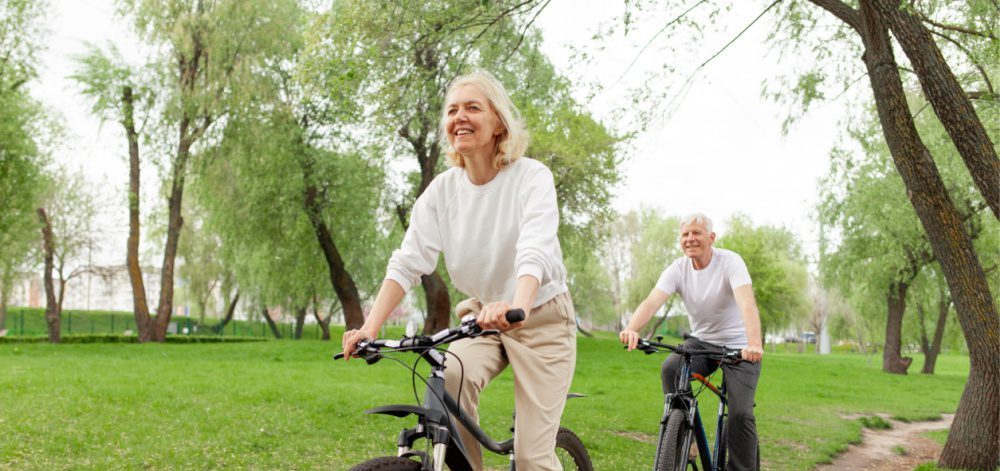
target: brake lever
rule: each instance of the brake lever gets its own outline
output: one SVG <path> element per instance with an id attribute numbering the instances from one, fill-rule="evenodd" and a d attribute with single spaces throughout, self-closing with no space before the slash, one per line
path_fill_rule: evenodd
<path id="1" fill-rule="evenodd" d="M 362 355 L 367 364 L 371 365 L 376 363 L 382 359 L 383 355 L 379 352 L 373 352 Z"/>

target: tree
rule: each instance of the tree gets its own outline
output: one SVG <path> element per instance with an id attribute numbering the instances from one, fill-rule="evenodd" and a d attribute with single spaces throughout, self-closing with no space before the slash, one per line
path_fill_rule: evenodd
<path id="1" fill-rule="evenodd" d="M 228 285 L 229 293 L 223 290 L 222 284 L 232 279 L 222 258 L 221 239 L 206 227 L 204 209 L 194 201 L 187 208 L 185 220 L 189 222 L 183 226 L 178 250 L 178 254 L 182 261 L 176 272 L 183 281 L 183 293 L 188 302 L 194 304 L 199 326 L 204 326 L 206 316 L 210 310 L 215 312 L 215 298 L 217 294 L 223 294 L 228 302 L 232 287 Z"/>
<path id="2" fill-rule="evenodd" d="M 0 330 L 4 329 L 7 301 L 17 277 L 28 262 L 31 251 L 39 237 L 37 211 L 48 155 L 44 148 L 47 125 L 41 106 L 28 94 L 27 86 L 36 76 L 37 52 L 41 35 L 41 19 L 46 6 L 45 2 L 30 0 L 1 0 L 0 5 L 0 67 L 0 209 L 0 306 Z"/>
<path id="3" fill-rule="evenodd" d="M 834 76 L 843 77 L 845 71 L 854 72 L 853 61 L 836 55 L 844 51 L 857 57 L 857 43 L 862 47 L 861 61 L 872 90 L 882 130 L 895 166 L 905 184 L 907 195 L 929 240 L 932 251 L 942 268 L 955 302 L 956 311 L 969 345 L 971 365 L 970 378 L 956 414 L 955 422 L 940 462 L 941 466 L 992 469 L 1000 465 L 1000 392 L 1000 365 L 995 360 L 1000 353 L 1000 321 L 984 272 L 962 220 L 912 119 L 889 32 L 891 24 L 897 36 L 913 36 L 898 41 L 915 43 L 904 47 L 908 55 L 923 55 L 910 62 L 926 62 L 913 70 L 925 90 L 939 88 L 927 94 L 942 122 L 948 122 L 953 142 L 957 136 L 973 141 L 963 154 L 975 182 L 984 182 L 981 191 L 992 209 L 996 203 L 996 191 L 989 189 L 999 185 L 995 149 L 982 145 L 980 113 L 992 113 L 995 107 L 988 102 L 978 110 L 969 104 L 969 94 L 956 89 L 963 85 L 950 78 L 951 66 L 938 56 L 932 57 L 934 45 L 927 44 L 928 34 L 917 34 L 911 29 L 920 27 L 895 13 L 901 2 L 894 0 L 860 0 L 856 6 L 839 0 L 809 0 L 816 9 L 801 2 L 786 2 L 778 10 L 780 17 L 771 39 L 780 43 L 783 51 L 800 51 L 807 48 L 810 56 L 817 58 L 814 70 L 800 76 L 796 86 L 785 92 L 799 102 L 804 113 L 811 102 L 824 98 L 819 88 L 831 68 Z M 975 1 L 975 8 L 958 9 L 972 26 L 994 25 L 1000 12 L 995 2 Z M 988 52 L 983 57 L 965 53 L 982 72 L 981 64 L 996 63 L 997 51 L 994 34 L 980 36 L 987 44 L 974 50 Z M 838 27 L 829 28 L 816 18 L 821 9 L 841 22 Z M 938 11 L 954 11 L 946 2 L 926 2 Z M 782 2 L 775 1 L 769 4 L 754 22 Z M 938 25 L 927 12 L 921 11 L 919 15 Z M 987 73 L 981 73 L 981 82 L 992 82 Z M 963 102 L 954 106 L 942 102 L 947 99 Z M 956 49 L 972 50 L 956 40 Z M 973 121 L 965 126 L 957 126 L 964 120 Z M 718 7 L 708 17 L 717 17 Z M 835 48 L 830 44 L 842 44 L 847 47 Z M 857 80 L 843 81 L 849 85 Z"/>
<path id="4" fill-rule="evenodd" d="M 182 208 L 185 186 L 191 162 L 197 160 L 197 145 L 207 138 L 211 141 L 214 124 L 223 120 L 233 103 L 246 98 L 253 90 L 255 69 L 268 60 L 282 56 L 286 46 L 281 33 L 290 27 L 297 7 L 292 0 L 264 3 L 235 1 L 207 2 L 200 0 L 122 0 L 123 11 L 130 16 L 138 33 L 152 46 L 167 52 L 149 65 L 145 83 L 151 83 L 162 108 L 158 129 L 149 131 L 151 138 L 173 143 L 166 166 L 167 204 L 168 218 L 161 271 L 160 295 L 155 317 L 150 319 L 138 308 L 136 312 L 140 341 L 163 341 L 173 309 L 174 268 L 180 234 L 183 225 Z M 117 80 L 104 80 L 102 70 L 120 71 L 122 66 L 106 68 L 85 68 L 80 77 L 85 84 L 113 85 L 89 88 L 99 107 L 118 109 L 129 140 L 130 156 L 138 154 L 138 137 L 133 118 L 134 89 L 127 85 L 119 87 Z M 133 289 L 137 292 L 141 283 L 133 279 Z M 132 190 L 130 198 L 137 198 L 137 188 Z M 115 79 L 128 74 L 110 74 Z"/>
<path id="5" fill-rule="evenodd" d="M 152 84 L 143 85 L 141 73 L 127 66 L 113 45 L 107 52 L 92 46 L 89 53 L 77 59 L 80 67 L 79 71 L 71 77 L 83 87 L 83 93 L 93 100 L 93 112 L 103 119 L 119 121 L 125 134 L 129 158 L 129 184 L 127 198 L 129 221 L 129 233 L 126 245 L 126 266 L 132 292 L 134 320 L 141 339 L 149 339 L 151 330 L 148 304 L 139 256 L 141 232 L 140 222 L 141 182 L 140 136 L 145 135 L 145 119 L 136 120 L 137 110 L 144 119 L 152 112 L 155 95 L 152 90 Z"/>
<path id="6" fill-rule="evenodd" d="M 870 113 L 849 133 L 862 152 L 836 150 L 831 157 L 831 170 L 821 187 L 823 199 L 818 212 L 820 222 L 833 231 L 840 242 L 833 252 L 822 257 L 820 263 L 827 282 L 845 292 L 855 292 L 855 301 L 860 301 L 860 293 L 868 293 L 858 285 L 865 282 L 883 287 L 879 295 L 887 307 L 885 343 L 883 351 L 883 371 L 905 375 L 911 360 L 900 355 L 908 295 L 916 280 L 935 260 L 929 243 L 911 206 L 907 204 L 903 182 L 894 170 L 875 117 Z M 985 207 L 979 198 L 943 128 L 932 114 L 916 116 L 916 123 L 934 155 L 968 232 L 975 240 L 982 231 L 981 212 Z M 989 251 L 989 246 L 980 244 L 983 250 Z"/>
<path id="7" fill-rule="evenodd" d="M 849 26 L 860 38 L 865 51 L 862 57 L 868 74 L 886 141 L 896 167 L 906 186 L 909 198 L 928 237 L 931 247 L 945 274 L 970 351 L 970 375 L 940 461 L 946 467 L 993 469 L 1000 465 L 1000 363 L 995 361 L 1000 355 L 1000 319 L 983 270 L 968 234 L 962 226 L 962 219 L 947 191 L 929 151 L 922 141 L 910 114 L 904 89 L 889 37 L 885 11 L 899 5 L 872 0 L 861 0 L 858 10 L 838 0 L 810 0 Z M 943 106 L 934 106 L 943 123 L 967 120 L 979 121 L 978 116 Z M 917 76 L 930 87 L 953 88 L 954 83 L 918 71 Z M 1000 184 L 995 174 L 980 175 L 980 168 L 970 168 L 976 181 L 984 181 L 987 186 Z M 992 208 L 996 203 L 995 192 L 987 191 L 983 194 Z M 968 103 L 967 94 L 949 97 Z M 932 61 L 938 68 L 951 69 L 940 61 Z M 889 25 L 901 21 L 890 16 Z M 996 168 L 994 164 L 987 163 L 986 168 Z M 961 110 L 973 110 L 970 104 Z M 997 159 L 994 149 L 992 159 Z"/>
<path id="8" fill-rule="evenodd" d="M 95 225 L 100 200 L 100 196 L 94 186 L 86 180 L 82 173 L 60 168 L 53 171 L 50 179 L 48 195 L 42 200 L 46 215 L 43 225 L 48 225 L 53 262 L 52 271 L 58 284 L 55 294 L 55 316 L 60 318 L 68 282 L 88 272 L 92 267 L 80 259 L 86 250 L 92 250 L 100 236 Z M 44 257 L 48 258 L 49 254 L 45 252 Z"/>
<path id="9" fill-rule="evenodd" d="M 46 302 L 45 317 L 48 329 L 50 343 L 59 343 L 60 339 L 60 314 L 55 294 L 53 278 L 52 276 L 54 255 L 54 250 L 51 222 L 43 208 L 38 208 L 37 212 L 41 226 L 43 249 L 44 267 L 43 272 L 44 288 L 46 295 Z"/>
<path id="10" fill-rule="evenodd" d="M 764 225 L 755 227 L 747 216 L 735 215 L 727 223 L 727 232 L 717 241 L 717 246 L 731 250 L 739 254 L 745 261 L 752 280 L 754 295 L 760 312 L 762 337 L 766 338 L 767 333 L 787 327 L 807 318 L 810 309 L 808 295 L 808 278 L 805 259 L 795 235 L 789 229 Z"/>
<path id="11" fill-rule="evenodd" d="M 381 131 L 375 135 L 397 134 L 402 138 L 389 144 L 389 152 L 416 157 L 418 169 L 410 174 L 395 209 L 399 223 L 405 230 L 412 204 L 443 168 L 441 137 L 437 132 L 445 87 L 451 79 L 475 66 L 487 68 L 510 87 L 512 95 L 525 116 L 534 142 L 528 154 L 547 162 L 556 177 L 561 210 L 573 210 L 565 204 L 579 203 L 581 218 L 567 228 L 591 221 L 590 216 L 607 211 L 607 198 L 602 198 L 617 180 L 615 145 L 619 140 L 579 108 L 569 95 L 568 82 L 555 74 L 552 67 L 539 52 L 540 38 L 530 29 L 533 19 L 545 2 L 503 2 L 471 5 L 442 2 L 395 5 L 391 7 L 361 2 L 351 5 L 350 9 L 331 12 L 327 23 L 332 35 L 348 34 L 352 39 L 350 43 L 370 45 L 368 75 L 361 88 L 372 111 L 367 127 Z M 451 308 L 449 291 L 444 277 L 436 271 L 421 278 L 428 312 L 424 332 L 433 332 L 449 324 Z M 587 247 L 592 253 L 597 244 L 564 243 L 564 247 Z M 558 160 L 545 153 L 546 147 L 570 153 L 560 153 Z M 597 162 L 611 162 L 610 168 L 590 175 L 586 172 L 603 168 Z M 566 257 L 572 264 L 588 258 L 582 257 Z M 588 182 L 602 184 L 587 187 Z M 593 278 L 581 277 L 574 281 Z"/>

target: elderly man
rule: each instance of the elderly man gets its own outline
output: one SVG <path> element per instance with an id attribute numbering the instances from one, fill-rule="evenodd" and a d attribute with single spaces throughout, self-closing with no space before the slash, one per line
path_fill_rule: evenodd
<path id="1" fill-rule="evenodd" d="M 727 470 L 753 470 L 756 461 L 757 435 L 753 411 L 755 391 L 760 373 L 760 363 L 763 353 L 759 312 L 756 305 L 749 275 L 745 262 L 736 252 L 712 247 L 717 236 L 712 229 L 712 221 L 704 214 L 693 214 L 684 218 L 680 227 L 680 244 L 685 255 L 672 262 L 664 271 L 648 296 L 637 308 L 628 325 L 620 334 L 620 339 L 630 350 L 635 348 L 640 337 L 638 332 L 673 293 L 677 293 L 682 299 L 689 317 L 693 337 L 683 342 L 687 348 L 702 349 L 722 346 L 742 350 L 742 357 L 750 362 L 722 365 L 729 406 L 729 445 L 731 450 Z M 665 361 L 661 371 L 664 394 L 673 392 L 682 361 L 680 355 L 672 354 Z M 719 368 L 717 362 L 694 359 L 691 372 L 707 376 Z"/>

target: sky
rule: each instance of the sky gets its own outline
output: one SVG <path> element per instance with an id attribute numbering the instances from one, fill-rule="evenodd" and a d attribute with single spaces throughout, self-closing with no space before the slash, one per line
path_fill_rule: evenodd
<path id="1" fill-rule="evenodd" d="M 817 200 L 817 180 L 826 173 L 829 153 L 837 138 L 846 112 L 842 102 L 821 106 L 804 117 L 786 136 L 780 129 L 786 114 L 785 107 L 761 97 L 762 82 L 788 70 L 765 45 L 764 39 L 773 22 L 765 18 L 694 76 L 689 89 L 675 103 L 671 113 L 653 112 L 644 129 L 625 149 L 624 182 L 617 188 L 613 207 L 622 212 L 647 206 L 678 217 L 696 210 L 712 217 L 721 236 L 725 236 L 725 220 L 737 213 L 747 214 L 755 223 L 785 226 L 798 235 L 807 253 L 816 251 L 816 231 L 810 214 Z M 79 87 L 68 77 L 75 71 L 74 56 L 86 53 L 88 43 L 101 46 L 114 42 L 126 59 L 138 64 L 142 54 L 124 24 L 114 16 L 113 0 L 51 0 L 46 51 L 41 56 L 41 78 L 32 91 L 50 108 L 58 112 L 68 132 L 66 142 L 55 156 L 60 163 L 83 171 L 88 179 L 104 190 L 109 203 L 102 217 L 108 242 L 100 258 L 117 265 L 123 257 L 127 226 L 123 201 L 127 182 L 126 147 L 117 122 L 103 123 L 90 112 L 90 105 L 79 93 Z M 649 15 L 624 37 L 620 33 L 603 38 L 603 51 L 590 39 L 597 31 L 620 22 L 622 3 L 596 0 L 553 0 L 536 20 L 544 38 L 543 50 L 563 74 L 580 83 L 601 82 L 608 88 L 589 100 L 586 88 L 580 87 L 576 94 L 588 110 L 611 127 L 628 132 L 626 121 L 615 119 L 614 110 L 623 111 L 629 119 L 650 114 L 626 108 L 630 94 L 629 80 L 641 80 L 641 72 L 669 63 L 684 77 L 719 49 L 760 12 L 759 2 L 741 2 L 719 19 L 722 31 L 686 47 L 683 54 L 669 55 L 661 48 L 669 38 L 661 37 L 640 55 L 638 50 L 678 11 Z M 584 66 L 572 59 L 572 47 L 587 51 L 595 59 Z M 664 88 L 678 89 L 678 77 L 661 79 Z M 623 83 L 615 83 L 635 61 Z M 152 182 L 151 169 L 144 169 L 146 182 Z"/>

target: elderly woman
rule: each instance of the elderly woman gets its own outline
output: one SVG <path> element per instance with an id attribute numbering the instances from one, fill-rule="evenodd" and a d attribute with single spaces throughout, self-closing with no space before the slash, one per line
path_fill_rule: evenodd
<path id="1" fill-rule="evenodd" d="M 390 258 L 386 276 L 369 316 L 361 329 L 344 332 L 344 353 L 349 355 L 360 340 L 375 337 L 388 315 L 421 276 L 435 270 L 439 253 L 443 253 L 451 281 L 470 298 L 457 305 L 458 316 L 474 313 L 481 328 L 502 330 L 502 334 L 458 341 L 449 347 L 463 361 L 446 370 L 446 388 L 476 420 L 479 393 L 510 363 L 515 375 L 515 459 L 519 470 L 560 470 L 554 451 L 559 422 L 575 365 L 575 312 L 566 284 L 566 273 L 557 234 L 559 219 L 553 175 L 541 162 L 522 156 L 529 140 L 518 112 L 503 86 L 489 74 L 477 72 L 455 79 L 447 91 L 441 123 L 442 143 L 453 167 L 437 176 L 414 204 L 410 224 L 401 246 Z M 477 470 L 482 468 L 481 450 L 477 441 L 463 429 L 462 437 Z M 524 309 L 527 319 L 511 326 L 503 315 L 513 308 Z"/>

